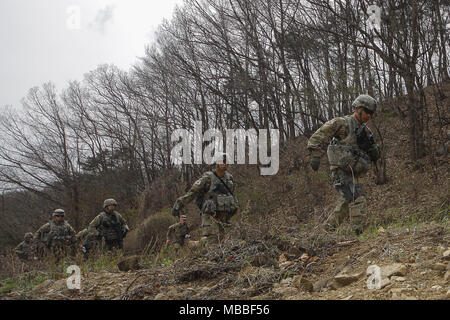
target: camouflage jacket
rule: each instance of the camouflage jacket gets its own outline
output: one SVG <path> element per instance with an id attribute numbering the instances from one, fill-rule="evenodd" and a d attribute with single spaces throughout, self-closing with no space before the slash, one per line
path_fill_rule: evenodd
<path id="1" fill-rule="evenodd" d="M 14 250 L 18 257 L 22 259 L 27 259 L 31 258 L 31 255 L 33 251 L 32 242 L 27 243 L 26 241 L 22 241 Z"/>
<path id="2" fill-rule="evenodd" d="M 218 194 L 228 194 L 229 196 L 229 191 L 225 188 L 215 175 L 213 171 L 208 171 L 203 174 L 201 178 L 194 182 L 194 183 L 188 192 L 183 196 L 177 199 L 174 206 L 180 210 L 194 199 L 198 199 L 196 200 L 202 203 L 197 203 L 201 209 L 202 212 L 209 211 L 214 211 L 214 209 L 210 210 L 206 209 L 204 205 L 206 200 L 211 197 Z M 234 194 L 235 188 L 235 184 L 232 175 L 226 171 L 224 175 L 221 179 L 227 186 L 230 191 Z M 232 197 L 236 208 L 238 203 L 236 198 L 232 195 L 229 197 Z M 199 200 L 205 199 L 203 201 L 199 201 Z"/>
<path id="3" fill-rule="evenodd" d="M 361 130 L 361 126 L 354 116 L 348 115 L 349 116 L 335 118 L 327 122 L 320 127 L 310 138 L 307 145 L 307 149 L 310 151 L 311 157 L 316 157 L 320 158 L 326 153 L 328 146 L 333 138 L 335 138 L 339 141 L 344 141 L 348 144 L 358 149 L 358 146 L 355 139 L 349 139 L 351 135 L 350 126 L 351 126 L 357 130 Z M 363 130 L 370 130 L 364 126 Z M 367 133 L 371 134 L 370 132 Z"/>
<path id="4" fill-rule="evenodd" d="M 110 214 L 103 211 L 97 215 L 88 226 L 88 233 L 97 236 L 101 236 L 105 237 L 105 240 L 120 240 L 122 236 L 121 235 L 124 229 L 128 229 L 127 223 L 125 219 L 121 215 L 119 212 L 115 211 Z"/>
<path id="5" fill-rule="evenodd" d="M 71 244 L 76 241 L 75 235 L 75 231 L 66 220 L 62 224 L 57 224 L 53 221 L 49 221 L 51 222 L 45 224 L 39 228 L 34 235 L 33 240 L 34 243 L 43 242 L 48 246 L 52 246 L 58 244 Z"/>
<path id="6" fill-rule="evenodd" d="M 167 240 L 178 243 L 183 244 L 185 236 L 190 233 L 189 232 L 189 226 L 185 222 L 182 226 L 179 222 L 172 225 L 168 228 L 167 236 Z"/>

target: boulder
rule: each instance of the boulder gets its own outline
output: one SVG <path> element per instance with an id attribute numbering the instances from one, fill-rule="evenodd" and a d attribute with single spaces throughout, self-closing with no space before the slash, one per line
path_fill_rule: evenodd
<path id="1" fill-rule="evenodd" d="M 381 267 L 381 277 L 384 278 L 390 278 L 393 276 L 404 276 L 408 273 L 407 268 L 404 264 L 399 263 L 395 263 L 395 264 L 388 265 Z"/>
<path id="2" fill-rule="evenodd" d="M 349 273 L 351 274 L 341 272 L 333 278 L 332 283 L 331 281 L 330 287 L 333 289 L 338 289 L 345 286 L 349 285 L 354 282 L 358 281 L 363 275 L 364 274 L 363 272 L 355 273 Z"/>
<path id="3" fill-rule="evenodd" d="M 120 271 L 122 271 L 126 272 L 132 270 L 136 270 L 140 268 L 139 261 L 141 256 L 135 255 L 127 257 L 126 257 L 120 261 L 117 265 Z"/>
<path id="4" fill-rule="evenodd" d="M 51 279 L 48 279 L 43 282 L 35 286 L 32 290 L 33 294 L 35 293 L 42 292 L 42 291 L 47 289 L 52 285 L 53 285 L 55 281 Z"/>

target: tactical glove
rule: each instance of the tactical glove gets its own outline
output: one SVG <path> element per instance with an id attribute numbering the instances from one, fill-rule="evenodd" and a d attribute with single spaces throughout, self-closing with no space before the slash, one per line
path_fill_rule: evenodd
<path id="1" fill-rule="evenodd" d="M 316 171 L 319 169 L 320 163 L 320 158 L 316 157 L 313 157 L 310 161 L 310 165 L 313 170 Z"/>

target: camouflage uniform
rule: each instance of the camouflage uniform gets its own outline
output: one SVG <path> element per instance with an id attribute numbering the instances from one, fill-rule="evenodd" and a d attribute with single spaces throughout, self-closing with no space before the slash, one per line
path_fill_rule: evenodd
<path id="1" fill-rule="evenodd" d="M 88 235 L 84 245 L 88 251 L 94 246 L 96 240 L 103 237 L 105 240 L 106 249 L 111 250 L 115 248 L 123 249 L 123 238 L 126 233 L 129 229 L 126 221 L 119 212 L 115 211 L 111 213 L 107 213 L 105 210 L 95 217 L 89 225 L 88 230 L 89 235 Z"/>
<path id="2" fill-rule="evenodd" d="M 45 224 L 38 229 L 34 235 L 33 240 L 34 248 L 41 243 L 45 244 L 45 248 L 59 258 L 66 254 L 67 250 L 71 250 L 72 253 L 76 242 L 75 231 L 70 225 L 67 221 L 62 221 L 61 223 L 57 223 L 52 220 Z"/>
<path id="3" fill-rule="evenodd" d="M 86 228 L 82 230 L 76 234 L 76 238 L 78 242 L 83 243 L 86 238 L 88 234 L 89 233 L 87 228 Z"/>
<path id="4" fill-rule="evenodd" d="M 224 182 L 233 194 L 235 187 L 232 176 L 229 172 L 225 172 L 223 177 L 219 179 L 217 175 L 212 171 L 208 171 L 202 175 L 202 177 L 195 182 L 187 194 L 177 199 L 174 206 L 174 210 L 178 211 L 195 198 L 197 199 L 197 204 L 200 208 L 202 221 L 202 236 L 201 241 L 211 243 L 222 242 L 225 231 L 224 227 L 229 225 L 229 217 L 236 212 L 238 203 L 236 198 L 231 194 L 223 184 Z"/>
<path id="5" fill-rule="evenodd" d="M 349 215 L 354 230 L 359 234 L 363 229 L 366 216 L 366 200 L 365 193 L 358 181 L 369 169 L 371 160 L 379 158 L 379 148 L 375 143 L 371 148 L 371 157 L 360 148 L 357 142 L 357 133 L 372 134 L 366 126 L 362 126 L 352 114 L 348 116 L 335 118 L 327 122 L 312 135 L 308 142 L 307 148 L 310 152 L 312 158 L 320 158 L 324 155 L 326 149 L 330 167 L 332 184 L 339 193 L 337 203 L 332 215 L 329 219 L 329 226 L 333 228 L 340 224 Z M 339 152 L 337 156 L 335 150 L 339 147 Z"/>
<path id="6" fill-rule="evenodd" d="M 187 224 L 187 223 L 182 224 L 179 222 L 172 225 L 168 228 L 167 236 L 167 240 L 171 243 L 174 248 L 178 250 L 179 249 L 184 245 L 186 235 L 189 234 L 189 228 Z"/>
<path id="7" fill-rule="evenodd" d="M 27 233 L 26 235 L 25 233 L 25 238 L 14 250 L 14 251 L 20 259 L 25 260 L 29 260 L 32 258 L 33 254 L 33 250 L 32 241 L 28 241 L 27 243 L 26 239 L 29 238 L 30 240 L 34 237 L 32 233 Z"/>

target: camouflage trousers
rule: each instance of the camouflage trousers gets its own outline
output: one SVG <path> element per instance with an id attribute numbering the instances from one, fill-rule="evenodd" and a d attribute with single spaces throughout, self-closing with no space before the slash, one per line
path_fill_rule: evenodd
<path id="1" fill-rule="evenodd" d="M 364 227 L 366 219 L 366 200 L 365 193 L 358 181 L 357 177 L 353 177 L 351 173 L 350 174 L 339 168 L 331 171 L 331 178 L 334 188 L 338 191 L 339 195 L 336 205 L 332 214 L 328 220 L 330 226 L 334 228 L 340 225 L 348 216 L 353 230 L 358 234 L 360 234 Z"/>
<path id="2" fill-rule="evenodd" d="M 202 217 L 202 222 L 201 226 L 202 228 L 202 232 L 201 243 L 204 244 L 221 243 L 223 242 L 226 229 L 229 225 L 227 221 L 228 216 L 228 212 L 217 212 L 215 213 L 203 213 L 201 217 Z"/>

